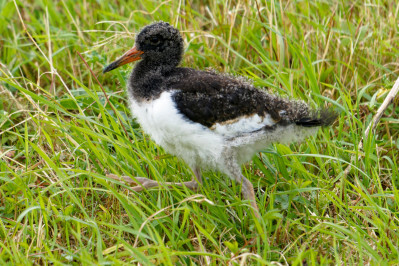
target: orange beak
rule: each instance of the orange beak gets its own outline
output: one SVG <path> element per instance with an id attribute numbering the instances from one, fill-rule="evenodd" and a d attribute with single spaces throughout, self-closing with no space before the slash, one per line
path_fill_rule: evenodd
<path id="1" fill-rule="evenodd" d="M 117 68 L 128 63 L 139 60 L 141 59 L 140 55 L 144 53 L 144 52 L 137 50 L 138 49 L 134 46 L 131 50 L 128 51 L 118 59 L 107 66 L 103 69 L 103 73 L 105 73 Z"/>

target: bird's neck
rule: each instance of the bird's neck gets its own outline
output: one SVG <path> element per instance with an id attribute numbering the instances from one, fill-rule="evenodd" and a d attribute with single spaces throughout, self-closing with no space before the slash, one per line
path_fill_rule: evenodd
<path id="1" fill-rule="evenodd" d="M 141 60 L 143 61 L 138 62 L 134 68 L 129 80 L 129 93 L 137 100 L 147 100 L 157 98 L 163 91 L 165 89 L 163 85 L 167 76 L 175 69 L 178 64 L 157 64 L 145 60 Z"/>

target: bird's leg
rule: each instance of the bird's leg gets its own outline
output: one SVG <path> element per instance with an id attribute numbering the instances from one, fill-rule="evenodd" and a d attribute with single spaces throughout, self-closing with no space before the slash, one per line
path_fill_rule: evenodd
<path id="1" fill-rule="evenodd" d="M 257 218 L 260 218 L 259 211 L 258 207 L 256 202 L 254 189 L 252 183 L 246 178 L 241 174 L 242 188 L 242 195 L 244 199 L 250 200 L 251 205 L 254 210 L 254 213 Z"/>
<path id="2" fill-rule="evenodd" d="M 129 185 L 133 185 L 132 190 L 139 192 L 145 189 L 162 186 L 159 183 L 153 180 L 147 178 L 141 177 L 135 177 L 136 181 L 128 176 L 122 176 L 120 177 L 116 175 L 112 174 L 108 174 L 107 177 L 120 181 L 124 181 L 128 183 Z M 196 191 L 198 190 L 198 187 L 199 183 L 202 184 L 202 178 L 200 173 L 200 169 L 196 167 L 193 170 L 196 177 L 191 180 L 192 181 L 176 183 L 172 182 L 165 182 L 164 184 L 167 186 L 181 186 L 179 187 L 185 186 L 191 190 Z"/>
<path id="3" fill-rule="evenodd" d="M 198 167 L 194 167 L 193 170 L 195 177 L 193 177 L 191 181 L 179 183 L 167 182 L 166 184 L 181 186 L 185 186 L 191 190 L 195 192 L 197 191 L 200 184 L 202 184 L 202 178 L 200 170 Z"/>
<path id="4" fill-rule="evenodd" d="M 202 184 L 203 182 L 201 173 L 200 168 L 196 167 L 193 169 L 194 175 L 195 173 L 195 178 L 192 179 L 192 181 L 196 181 L 198 184 Z"/>
<path id="5" fill-rule="evenodd" d="M 246 178 L 242 175 L 241 169 L 239 165 L 234 161 L 231 161 L 231 160 L 226 162 L 226 166 L 229 168 L 228 172 L 238 184 L 242 184 L 242 186 L 241 190 L 242 196 L 245 200 L 249 200 L 252 208 L 256 217 L 260 218 L 259 210 L 256 202 L 254 189 L 252 183 Z"/>
<path id="6" fill-rule="evenodd" d="M 137 177 L 135 178 L 136 180 L 133 179 L 128 176 L 120 176 L 120 177 L 114 174 L 107 174 L 107 178 L 108 177 L 115 180 L 122 181 L 123 181 L 133 186 L 132 188 L 133 190 L 138 192 L 144 190 L 144 188 L 147 189 L 159 186 L 159 185 L 157 182 L 144 177 Z"/>

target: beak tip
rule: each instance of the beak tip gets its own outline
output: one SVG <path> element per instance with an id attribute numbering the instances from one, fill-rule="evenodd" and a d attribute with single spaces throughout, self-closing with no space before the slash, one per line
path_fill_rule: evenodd
<path id="1" fill-rule="evenodd" d="M 105 67 L 104 68 L 102 72 L 104 73 L 102 74 L 104 74 L 116 68 L 114 64 L 112 63 L 110 64 Z"/>

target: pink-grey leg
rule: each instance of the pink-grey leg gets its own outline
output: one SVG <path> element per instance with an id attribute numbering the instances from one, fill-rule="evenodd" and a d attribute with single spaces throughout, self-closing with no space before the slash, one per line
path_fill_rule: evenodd
<path id="1" fill-rule="evenodd" d="M 161 186 L 162 185 L 157 182 L 143 177 L 136 177 L 136 181 L 131 178 L 127 176 L 122 176 L 120 177 L 116 175 L 112 174 L 108 174 L 107 177 L 120 181 L 124 181 L 130 185 L 136 185 L 132 187 L 133 190 L 139 192 L 145 189 L 147 189 Z M 179 187 L 185 186 L 191 190 L 196 191 L 198 190 L 199 184 L 202 184 L 202 179 L 200 171 L 200 169 L 196 167 L 193 170 L 193 171 L 195 175 L 191 181 L 178 183 L 170 182 L 163 183 L 167 186 L 181 186 Z"/>
<path id="2" fill-rule="evenodd" d="M 249 201 L 254 212 L 254 215 L 258 218 L 260 218 L 259 210 L 256 201 L 254 189 L 252 183 L 246 178 L 242 175 L 241 168 L 238 163 L 237 164 L 235 154 L 233 150 L 226 150 L 225 153 L 225 159 L 226 169 L 228 169 L 224 172 L 229 175 L 230 175 L 235 182 L 242 185 L 241 192 L 244 199 Z"/>

